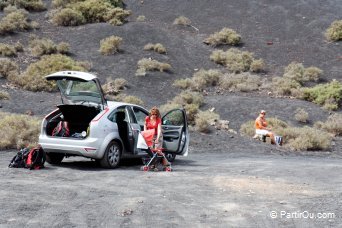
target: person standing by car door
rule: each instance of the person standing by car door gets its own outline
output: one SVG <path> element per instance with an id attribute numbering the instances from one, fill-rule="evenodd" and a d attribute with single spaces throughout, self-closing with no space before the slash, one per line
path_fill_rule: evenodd
<path id="1" fill-rule="evenodd" d="M 144 131 L 154 129 L 153 144 L 154 149 L 161 149 L 163 144 L 163 139 L 161 123 L 161 117 L 160 112 L 157 107 L 153 107 L 149 112 L 149 115 L 145 118 Z M 168 163 L 168 162 L 164 157 L 162 161 L 162 162 L 165 167 Z"/>

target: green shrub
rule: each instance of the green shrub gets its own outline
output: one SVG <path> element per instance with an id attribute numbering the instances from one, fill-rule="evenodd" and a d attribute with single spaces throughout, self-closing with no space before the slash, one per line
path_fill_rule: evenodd
<path id="1" fill-rule="evenodd" d="M 86 21 L 86 20 L 82 14 L 82 13 L 73 9 L 69 8 L 65 8 L 63 9 L 57 10 L 53 15 L 51 19 L 52 22 L 57 25 L 62 26 L 76 26 L 84 24 Z"/>
<path id="2" fill-rule="evenodd" d="M 241 36 L 233 30 L 229 28 L 223 28 L 222 30 L 211 35 L 206 39 L 204 41 L 206 44 L 214 46 L 223 45 L 236 45 L 240 44 L 241 40 Z"/>
<path id="3" fill-rule="evenodd" d="M 299 122 L 306 123 L 308 122 L 309 115 L 308 112 L 307 112 L 302 108 L 297 108 L 296 112 L 295 110 L 295 116 L 294 114 L 295 119 Z"/>
<path id="4" fill-rule="evenodd" d="M 203 103 L 204 99 L 202 95 L 201 94 L 197 92 L 183 91 L 166 104 L 160 107 L 160 111 L 164 113 L 173 109 L 182 107 L 185 109 L 187 116 L 188 121 L 190 124 L 194 124 L 195 118 L 199 110 L 199 108 Z"/>
<path id="5" fill-rule="evenodd" d="M 131 15 L 131 11 L 122 9 L 123 8 L 115 7 L 117 8 L 110 9 L 107 13 L 105 17 L 105 19 L 109 24 L 119 26 L 125 23 L 126 22 L 126 18 Z"/>
<path id="6" fill-rule="evenodd" d="M 123 9 L 123 2 L 120 0 L 84 0 L 80 1 L 74 0 L 54 0 L 52 4 L 54 8 L 60 8 L 55 14 L 51 14 L 51 19 L 55 24 L 65 26 L 75 26 L 86 23 L 90 23 L 107 22 L 113 25 L 120 25 L 124 23 L 126 19 L 131 13 L 131 11 Z"/>
<path id="7" fill-rule="evenodd" d="M 220 116 L 216 113 L 215 113 L 208 110 L 206 111 L 199 111 L 196 116 L 195 121 L 195 127 L 199 132 L 208 133 L 211 131 L 210 127 L 214 125 L 216 120 L 217 122 L 220 118 Z"/>
<path id="8" fill-rule="evenodd" d="M 9 80 L 22 87 L 27 90 L 34 91 L 52 91 L 56 90 L 55 83 L 45 80 L 45 76 L 58 71 L 67 70 L 85 71 L 90 70 L 85 68 L 85 64 L 81 62 L 76 62 L 71 58 L 64 55 L 58 54 L 48 55 L 44 56 L 37 62 L 30 64 L 22 75 L 14 77 L 9 77 Z"/>
<path id="9" fill-rule="evenodd" d="M 5 9 L 5 7 L 11 7 L 22 8 L 29 11 L 34 12 L 38 12 L 46 10 L 46 7 L 42 0 L 3 0 L 0 4 L 2 9 L 6 10 Z"/>
<path id="10" fill-rule="evenodd" d="M 323 106 L 324 107 L 330 110 L 335 110 L 339 108 L 340 101 L 342 97 L 342 83 L 336 80 L 334 80 L 328 83 L 316 85 L 315 87 L 309 88 L 304 88 L 303 91 L 303 99 L 310 101 Z"/>
<path id="11" fill-rule="evenodd" d="M 14 62 L 6 58 L 0 58 L 0 76 L 6 78 L 11 77 L 9 76 L 14 76 L 19 74 L 19 69 L 18 65 Z"/>
<path id="12" fill-rule="evenodd" d="M 296 81 L 292 79 L 281 77 L 274 77 L 272 80 L 271 87 L 273 92 L 279 95 L 285 96 L 289 96 L 300 97 L 302 96 L 301 85 L 301 84 Z"/>
<path id="13" fill-rule="evenodd" d="M 203 96 L 199 93 L 197 92 L 183 91 L 172 100 L 174 104 L 175 103 L 184 106 L 188 104 L 194 104 L 199 106 L 199 107 L 203 104 L 204 100 Z"/>
<path id="14" fill-rule="evenodd" d="M 277 135 L 283 136 L 284 143 L 284 147 L 289 148 L 293 150 L 326 150 L 330 147 L 331 143 L 331 139 L 330 135 L 324 132 L 314 128 L 306 127 L 300 128 L 292 127 L 288 125 L 284 122 L 278 119 L 274 118 L 269 118 L 268 120 L 269 126 L 271 126 L 273 131 Z M 240 128 L 240 134 L 245 135 L 252 137 L 255 133 L 254 121 L 249 121 L 243 124 L 242 124 Z"/>
<path id="15" fill-rule="evenodd" d="M 311 67 L 305 68 L 302 63 L 293 62 L 289 64 L 285 69 L 283 77 L 291 79 L 296 81 L 300 83 L 302 83 L 306 81 L 318 81 L 323 71 L 316 67 Z"/>
<path id="16" fill-rule="evenodd" d="M 122 38 L 117 36 L 111 36 L 101 40 L 100 43 L 100 49 L 99 51 L 104 55 L 109 55 L 114 54 L 119 52 L 119 46 L 120 46 L 122 42 Z"/>
<path id="17" fill-rule="evenodd" d="M 314 128 L 309 127 L 297 128 L 293 127 L 291 128 L 285 128 L 283 132 L 281 133 L 283 136 L 284 142 L 287 142 L 287 147 L 293 150 L 297 150 L 301 151 L 306 150 L 326 150 L 330 148 L 331 142 L 332 139 L 330 135 L 324 132 Z"/>
<path id="18" fill-rule="evenodd" d="M 255 68 L 251 69 L 251 64 L 256 61 L 253 56 L 254 54 L 250 52 L 246 51 L 241 51 L 235 48 L 230 48 L 232 49 L 229 49 L 225 52 L 221 50 L 214 50 L 210 56 L 210 59 L 216 63 L 219 64 L 226 66 L 229 70 L 236 73 L 249 71 L 256 70 L 256 65 Z M 261 66 L 259 63 L 263 60 L 258 60 L 258 65 Z M 257 67 L 258 71 L 264 70 Z"/>
<path id="19" fill-rule="evenodd" d="M 220 87 L 225 90 L 246 92 L 258 90 L 262 83 L 260 77 L 256 75 L 253 75 L 247 72 L 239 74 L 224 74 L 220 81 Z"/>
<path id="20" fill-rule="evenodd" d="M 40 130 L 41 120 L 35 117 L 31 117 L 26 115 L 15 114 L 0 112 L 0 149 L 9 149 L 20 148 L 29 146 L 33 145 L 37 143 Z"/>
<path id="21" fill-rule="evenodd" d="M 326 31 L 325 35 L 328 40 L 333 41 L 338 41 L 342 40 L 342 20 L 335 20 Z"/>
<path id="22" fill-rule="evenodd" d="M 167 63 L 160 62 L 156 60 L 145 58 L 144 58 L 138 61 L 138 68 L 136 74 L 136 76 L 144 76 L 146 75 L 146 71 L 161 71 L 159 72 L 170 71 L 171 69 L 171 65 Z"/>
<path id="23" fill-rule="evenodd" d="M 103 90 L 106 95 L 115 95 L 119 94 L 122 90 L 124 90 L 127 84 L 127 81 L 125 79 L 121 78 L 116 78 L 115 80 L 109 79 L 107 79 L 107 83 L 102 86 Z"/>
<path id="24" fill-rule="evenodd" d="M 141 22 L 142 22 L 146 21 L 146 17 L 143 15 L 139 15 L 136 20 L 136 21 Z"/>
<path id="25" fill-rule="evenodd" d="M 173 23 L 174 25 L 178 25 L 189 26 L 191 25 L 191 20 L 184 16 L 180 16 L 176 18 Z"/>
<path id="26" fill-rule="evenodd" d="M 159 43 L 155 44 L 149 43 L 144 46 L 144 50 L 151 50 L 156 52 L 160 54 L 165 54 L 166 52 L 166 48 L 161 44 Z"/>
<path id="27" fill-rule="evenodd" d="M 8 93 L 3 91 L 0 91 L 0 100 L 9 100 L 10 97 Z"/>
<path id="28" fill-rule="evenodd" d="M 334 113 L 334 114 L 328 117 L 328 119 L 324 122 L 320 122 L 320 121 L 315 123 L 315 127 L 322 129 L 336 136 L 341 136 L 342 134 L 342 114 Z"/>
<path id="29" fill-rule="evenodd" d="M 29 22 L 27 18 L 27 16 L 23 11 L 19 10 L 18 10 L 8 14 L 0 20 L 0 35 L 8 34 L 9 33 L 13 33 L 17 31 L 26 31 L 32 29 L 36 26 L 33 22 Z"/>

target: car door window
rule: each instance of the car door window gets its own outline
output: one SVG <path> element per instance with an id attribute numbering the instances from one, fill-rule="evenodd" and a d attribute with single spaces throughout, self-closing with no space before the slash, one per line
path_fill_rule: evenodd
<path id="1" fill-rule="evenodd" d="M 184 117 L 183 113 L 179 110 L 175 110 L 171 112 L 167 114 L 167 115 L 163 117 L 162 124 L 165 125 L 182 126 L 184 123 Z"/>
<path id="2" fill-rule="evenodd" d="M 135 116 L 135 118 L 138 124 L 143 127 L 144 125 L 146 116 L 148 116 L 148 113 L 145 111 L 136 107 L 133 107 L 133 111 Z"/>
<path id="3" fill-rule="evenodd" d="M 118 112 L 122 112 L 126 114 L 125 116 L 125 120 L 124 121 L 128 122 L 127 114 L 124 106 L 120 107 L 116 109 L 111 113 L 109 114 L 107 118 L 112 122 L 116 122 L 116 117 Z"/>

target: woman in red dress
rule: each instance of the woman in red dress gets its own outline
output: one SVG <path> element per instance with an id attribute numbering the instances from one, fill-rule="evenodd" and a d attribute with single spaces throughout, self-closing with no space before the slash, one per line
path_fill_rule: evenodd
<path id="1" fill-rule="evenodd" d="M 144 131 L 154 129 L 153 145 L 154 149 L 161 149 L 163 144 L 162 128 L 161 125 L 162 125 L 161 121 L 161 117 L 160 112 L 157 107 L 153 107 L 150 111 L 148 116 L 145 118 Z M 162 162 L 165 167 L 168 163 L 164 158 Z"/>

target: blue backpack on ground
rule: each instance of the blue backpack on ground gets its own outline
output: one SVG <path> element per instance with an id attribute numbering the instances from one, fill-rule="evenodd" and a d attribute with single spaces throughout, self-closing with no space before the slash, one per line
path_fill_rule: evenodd
<path id="1" fill-rule="evenodd" d="M 17 153 L 12 159 L 8 167 L 13 168 L 25 168 L 26 166 L 26 162 L 29 152 L 30 152 L 28 148 L 24 148 L 17 152 Z"/>

